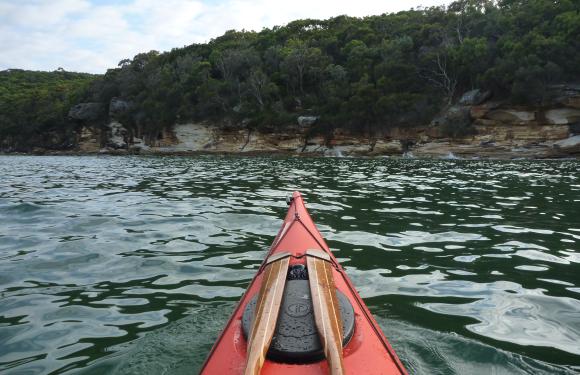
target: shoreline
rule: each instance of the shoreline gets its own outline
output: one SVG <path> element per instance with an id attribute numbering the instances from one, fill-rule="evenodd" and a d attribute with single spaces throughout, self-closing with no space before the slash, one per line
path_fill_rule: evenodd
<path id="1" fill-rule="evenodd" d="M 10 152 L 0 151 L 0 156 L 121 156 L 152 156 L 161 157 L 165 156 L 172 157 L 215 156 L 244 157 L 287 157 L 310 158 L 337 158 L 366 159 L 406 159 L 429 160 L 495 160 L 502 161 L 527 160 L 550 161 L 575 161 L 580 160 L 580 155 L 564 154 L 558 154 L 542 156 L 524 156 L 515 152 L 511 154 L 499 153 L 496 155 L 485 154 L 481 155 L 473 154 L 466 155 L 456 154 L 451 151 L 446 155 L 425 155 L 427 154 L 414 155 L 412 152 L 400 154 L 368 154 L 360 153 L 344 155 L 331 154 L 327 154 L 320 152 L 293 152 L 285 150 L 255 150 L 243 152 L 221 151 L 203 151 L 199 150 L 181 151 L 139 151 L 139 152 L 124 150 L 104 150 L 96 152 L 73 150 L 41 150 L 29 152 Z"/>

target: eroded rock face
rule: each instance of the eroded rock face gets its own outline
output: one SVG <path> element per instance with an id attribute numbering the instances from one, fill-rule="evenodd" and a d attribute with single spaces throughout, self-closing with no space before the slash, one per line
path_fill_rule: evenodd
<path id="1" fill-rule="evenodd" d="M 499 107 L 501 103 L 495 102 L 487 102 L 480 105 L 478 105 L 470 107 L 470 115 L 472 119 L 479 119 L 483 118 L 492 110 Z"/>
<path id="2" fill-rule="evenodd" d="M 304 137 L 301 133 L 295 132 L 267 133 L 253 132 L 250 135 L 248 142 L 243 149 L 243 152 L 258 152 L 262 151 L 273 152 L 299 152 L 303 147 L 305 142 Z"/>
<path id="3" fill-rule="evenodd" d="M 383 134 L 379 134 L 371 137 L 359 134 L 354 134 L 338 129 L 328 137 L 317 135 L 306 138 L 306 131 L 292 127 L 274 132 L 251 131 L 247 129 L 219 127 L 201 123 L 180 124 L 164 132 L 161 139 L 157 139 L 150 149 L 140 148 L 145 152 L 176 152 L 271 153 L 277 152 L 333 156 L 382 155 L 402 155 L 406 151 L 411 151 L 416 157 L 435 157 L 448 158 L 450 154 L 459 157 L 507 158 L 522 157 L 530 158 L 564 156 L 576 149 L 565 142 L 561 147 L 553 144 L 568 137 L 569 126 L 563 125 L 547 125 L 523 126 L 501 123 L 487 119 L 478 119 L 474 125 L 478 134 L 453 140 L 442 138 L 434 138 L 430 136 L 432 128 L 398 129 L 391 128 Z"/>
<path id="4" fill-rule="evenodd" d="M 450 107 L 432 121 L 432 126 L 446 126 L 451 125 L 462 126 L 467 125 L 471 122 L 470 117 L 470 109 L 467 107 L 456 105 Z"/>
<path id="5" fill-rule="evenodd" d="M 531 111 L 526 111 L 507 109 L 496 109 L 490 111 L 484 115 L 484 118 L 495 121 L 503 123 L 525 125 L 531 122 L 536 120 L 536 114 Z"/>
<path id="6" fill-rule="evenodd" d="M 102 103 L 94 102 L 90 102 L 88 103 L 80 103 L 74 106 L 70 109 L 68 113 L 68 117 L 73 120 L 80 121 L 95 121 L 101 116 L 103 109 Z"/>
<path id="7" fill-rule="evenodd" d="M 155 150 L 162 152 L 218 152 L 233 153 L 248 152 L 263 147 L 264 151 L 275 148 L 265 146 L 266 142 L 260 138 L 252 137 L 252 133 L 247 129 L 228 126 L 219 127 L 201 123 L 188 123 L 184 124 L 178 124 L 174 126 L 171 132 L 165 132 L 160 140 L 156 142 Z"/>
<path id="8" fill-rule="evenodd" d="M 128 149 L 133 152 L 138 153 L 142 151 L 148 151 L 151 149 L 146 143 L 143 139 L 135 137 L 132 140 L 131 144 L 128 145 Z"/>
<path id="9" fill-rule="evenodd" d="M 305 144 L 301 150 L 301 152 L 306 153 L 315 153 L 322 154 L 326 153 L 329 148 L 326 143 L 326 138 L 322 136 L 318 135 L 314 136 L 308 138 L 305 142 Z"/>
<path id="10" fill-rule="evenodd" d="M 555 109 L 549 110 L 545 112 L 545 117 L 548 123 L 551 124 L 566 125 L 575 123 L 580 121 L 580 109 L 560 108 L 562 109 Z"/>
<path id="11" fill-rule="evenodd" d="M 101 135 L 100 130 L 89 127 L 82 127 L 79 132 L 77 142 L 79 152 L 90 153 L 94 153 L 99 151 L 101 147 Z"/>
<path id="12" fill-rule="evenodd" d="M 312 126 L 319 118 L 319 116 L 299 116 L 297 119 L 298 124 L 303 127 Z"/>
<path id="13" fill-rule="evenodd" d="M 121 123 L 114 121 L 107 125 L 108 129 L 107 139 L 106 142 L 106 146 L 115 150 L 122 149 L 128 149 L 128 144 L 126 140 L 127 139 L 128 131 Z"/>
<path id="14" fill-rule="evenodd" d="M 113 119 L 117 119 L 122 116 L 128 114 L 133 104 L 129 102 L 116 97 L 111 99 L 109 106 L 109 117 Z"/>
<path id="15" fill-rule="evenodd" d="M 330 141 L 323 136 L 316 136 L 306 139 L 306 132 L 301 128 L 291 127 L 273 132 L 263 132 L 212 126 L 208 124 L 192 123 L 175 125 L 169 138 L 173 137 L 173 142 L 167 142 L 162 146 L 155 146 L 151 148 L 151 152 L 214 152 L 237 153 L 269 152 L 302 153 L 349 155 L 365 155 L 373 152 L 373 146 L 376 153 L 385 152 L 393 154 L 401 150 L 400 142 L 380 140 L 373 142 L 368 138 L 345 134 L 339 131 Z"/>
<path id="16" fill-rule="evenodd" d="M 409 152 L 418 157 L 488 157 L 494 158 L 534 157 L 559 157 L 579 154 L 578 138 L 570 135 L 580 134 L 580 85 L 558 85 L 551 90 L 549 103 L 537 108 L 513 106 L 505 102 L 489 101 L 490 93 L 474 90 L 465 93 L 457 104 L 446 108 L 429 125 L 410 127 L 378 127 L 372 135 L 353 133 L 346 129 L 336 129 L 329 135 L 311 134 L 320 117 L 312 115 L 298 117 L 296 123 L 284 127 L 262 127 L 258 130 L 251 130 L 247 121 L 224 120 L 221 124 L 197 123 L 178 124 L 162 130 L 157 134 L 144 134 L 143 139 L 137 138 L 118 121 L 130 112 L 132 104 L 119 98 L 113 98 L 109 105 L 110 122 L 97 135 L 96 128 L 83 127 L 79 132 L 78 141 L 79 150 L 86 152 L 97 152 L 102 142 L 107 151 L 163 152 L 176 152 L 271 153 L 276 152 L 335 156 L 364 155 L 402 155 Z M 70 109 L 71 118 L 80 121 L 96 121 L 102 110 L 101 103 L 82 103 Z M 139 113 L 132 116 L 136 123 L 135 132 L 141 136 Z M 455 127 L 468 127 L 470 132 L 449 132 Z"/>
<path id="17" fill-rule="evenodd" d="M 374 140 L 364 135 L 350 134 L 341 129 L 336 129 L 330 139 L 324 141 L 328 147 L 328 149 L 324 151 L 324 154 L 330 156 L 368 155 L 373 149 Z"/>
<path id="18" fill-rule="evenodd" d="M 491 121 L 481 120 L 477 120 L 474 124 L 477 134 L 472 138 L 477 142 L 502 142 L 508 144 L 523 144 L 531 142 L 539 142 L 560 140 L 567 137 L 569 130 L 567 126 L 557 125 L 527 126 L 529 127 L 504 124 L 497 124 Z"/>
<path id="19" fill-rule="evenodd" d="M 567 83 L 569 84 L 563 84 L 553 85 L 548 88 L 548 93 L 551 99 L 552 105 L 558 105 L 567 107 L 572 108 L 580 109 L 580 84 Z"/>
<path id="20" fill-rule="evenodd" d="M 372 150 L 370 153 L 373 155 L 401 155 L 403 152 L 403 148 L 400 140 L 389 140 L 381 139 L 376 141 Z"/>
<path id="21" fill-rule="evenodd" d="M 580 135 L 576 135 L 560 141 L 554 143 L 554 148 L 561 152 L 568 154 L 580 154 Z"/>
<path id="22" fill-rule="evenodd" d="M 173 127 L 173 131 L 177 142 L 175 145 L 169 146 L 176 151 L 199 151 L 211 148 L 214 141 L 214 135 L 212 130 L 207 126 L 199 124 L 178 124 Z"/>
<path id="23" fill-rule="evenodd" d="M 491 97 L 491 91 L 483 91 L 476 89 L 467 92 L 463 94 L 459 101 L 459 105 L 477 105 L 482 103 Z"/>
<path id="24" fill-rule="evenodd" d="M 522 158 L 544 158 L 553 156 L 553 152 L 550 144 L 530 144 L 525 147 L 505 144 L 464 144 L 445 141 L 439 141 L 415 146 L 412 150 L 412 154 L 416 157 L 427 157 L 448 159 L 451 158 L 497 158 L 501 159 Z"/>
<path id="25" fill-rule="evenodd" d="M 580 109 L 580 93 L 578 96 L 566 98 L 562 101 L 562 104 L 566 106 L 571 108 Z"/>

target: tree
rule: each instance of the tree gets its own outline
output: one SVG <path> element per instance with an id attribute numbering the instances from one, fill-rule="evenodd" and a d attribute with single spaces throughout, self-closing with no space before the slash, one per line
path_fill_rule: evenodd
<path id="1" fill-rule="evenodd" d="M 265 127 L 288 124 L 305 112 L 320 116 L 319 124 L 329 131 L 335 126 L 350 126 L 355 130 L 371 132 L 385 126 L 409 126 L 428 123 L 428 117 L 453 101 L 458 92 L 473 88 L 491 90 L 496 97 L 523 104 L 544 105 L 549 85 L 560 81 L 580 82 L 580 2 L 573 0 L 458 0 L 447 6 L 423 8 L 362 18 L 341 16 L 325 20 L 297 20 L 286 25 L 254 32 L 231 30 L 207 43 L 194 44 L 162 53 L 152 51 L 124 60 L 101 76 L 86 76 L 64 71 L 45 73 L 11 70 L 0 73 L 0 145 L 44 144 L 44 140 L 70 133 L 78 125 L 66 119 L 69 106 L 83 102 L 99 102 L 103 104 L 103 118 L 93 126 L 105 126 L 107 105 L 114 97 L 132 104 L 121 120 L 129 130 L 141 134 L 144 129 L 153 138 L 165 127 L 177 121 L 237 122 Z"/>
<path id="2" fill-rule="evenodd" d="M 422 75 L 426 80 L 436 87 L 442 90 L 444 93 L 447 104 L 451 104 L 454 98 L 458 82 L 456 73 L 449 62 L 448 50 L 441 50 L 430 54 L 426 68 L 423 70 Z"/>
<path id="3" fill-rule="evenodd" d="M 309 50 L 306 43 L 298 39 L 291 39 L 288 44 L 285 50 L 285 57 L 282 63 L 283 67 L 286 72 L 291 84 L 296 80 L 298 81 L 298 86 L 300 93 L 304 94 L 304 77 L 309 57 Z"/>
<path id="4" fill-rule="evenodd" d="M 256 100 L 261 110 L 265 109 L 264 106 L 265 97 L 267 93 L 269 82 L 267 75 L 259 68 L 252 70 L 248 79 L 248 85 L 251 93 Z"/>

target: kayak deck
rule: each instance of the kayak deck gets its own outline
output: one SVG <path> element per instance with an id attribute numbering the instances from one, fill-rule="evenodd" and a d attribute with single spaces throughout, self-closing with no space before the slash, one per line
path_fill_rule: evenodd
<path id="1" fill-rule="evenodd" d="M 242 315 L 247 304 L 259 293 L 264 277 L 266 261 L 289 253 L 289 265 L 306 264 L 307 252 L 324 252 L 327 256 L 336 289 L 347 297 L 353 307 L 355 319 L 354 333 L 342 351 L 345 374 L 406 374 L 406 370 L 347 276 L 332 254 L 308 213 L 299 192 L 294 192 L 289 209 L 282 226 L 274 241 L 267 257 L 255 276 L 210 353 L 202 369 L 201 374 L 243 374 L 246 367 L 248 343 L 242 333 Z M 262 374 L 299 374 L 304 375 L 329 373 L 329 362 L 325 359 L 310 363 L 281 363 L 266 358 L 261 369 Z"/>

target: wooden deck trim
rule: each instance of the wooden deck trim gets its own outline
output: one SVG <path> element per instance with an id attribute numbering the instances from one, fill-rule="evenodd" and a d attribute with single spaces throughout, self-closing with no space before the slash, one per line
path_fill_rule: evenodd
<path id="1" fill-rule="evenodd" d="M 309 278 L 309 282 L 313 305 L 315 320 L 319 336 L 323 345 L 324 352 L 327 359 L 331 375 L 340 375 L 344 374 L 343 351 L 342 342 L 343 338 L 342 323 L 333 275 L 333 270 L 332 263 L 316 256 L 308 253 L 307 259 L 307 263 Z"/>
<path id="2" fill-rule="evenodd" d="M 322 250 L 316 249 L 309 249 L 307 250 L 306 251 L 306 255 L 309 256 L 315 257 L 326 261 L 331 262 L 331 260 L 330 255 Z"/>
<path id="3" fill-rule="evenodd" d="M 271 256 L 266 259 L 265 264 L 267 265 L 271 263 L 286 257 L 290 257 L 291 256 L 290 252 L 289 252 L 283 251 L 285 252 L 279 252 Z"/>
<path id="4" fill-rule="evenodd" d="M 260 373 L 262 367 L 274 333 L 281 304 L 288 271 L 289 261 L 289 255 L 273 261 L 266 265 L 256 307 L 248 342 L 247 353 L 247 361 L 244 375 L 256 375 Z"/>

